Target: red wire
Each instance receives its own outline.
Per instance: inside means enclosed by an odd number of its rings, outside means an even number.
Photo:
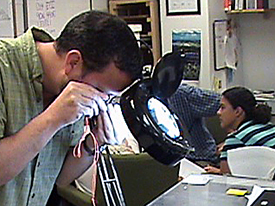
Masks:
[[[96,204],[95,198],[96,186],[97,168],[97,163],[99,159],[100,152],[99,151],[99,145],[97,140],[95,136],[91,131],[89,123],[89,117],[85,117],[84,132],[77,145],[74,147],[73,152],[73,156],[77,158],[81,158],[82,156],[83,143],[84,143],[87,136],[90,134],[94,144],[94,148],[95,152],[92,165],[91,164],[92,170],[92,174],[91,191],[92,195],[91,196],[91,202],[93,206],[97,205]]]

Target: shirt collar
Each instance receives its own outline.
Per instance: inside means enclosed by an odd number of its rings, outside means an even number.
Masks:
[[[241,130],[243,128],[247,125],[252,123],[252,120],[248,121],[246,121],[241,123],[237,129],[237,130]]]
[[[27,30],[25,34],[24,34],[20,37],[22,41],[23,49],[25,49],[25,51],[29,51],[25,54],[30,56],[28,64],[30,65],[30,74],[31,74],[30,78],[31,80],[35,80],[35,79],[40,82],[42,82],[43,70],[41,61],[38,55],[37,47],[36,47],[35,43],[36,41],[45,42],[51,42],[55,40],[44,30],[40,28],[34,27],[32,27]]]

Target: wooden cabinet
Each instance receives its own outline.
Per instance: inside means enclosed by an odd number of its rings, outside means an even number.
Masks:
[[[159,21],[158,4],[158,0],[109,0],[109,10],[111,14],[117,15],[124,19],[128,24],[134,24],[141,25],[142,28],[140,34],[140,39],[144,41],[148,44],[151,49],[153,53],[154,62],[155,64],[160,57],[160,42]],[[145,65],[152,63],[152,58],[150,58],[150,53],[146,48],[142,48],[144,59]]]

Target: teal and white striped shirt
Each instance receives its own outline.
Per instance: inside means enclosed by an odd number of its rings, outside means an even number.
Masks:
[[[275,148],[275,125],[271,124],[272,123],[264,124],[256,124],[252,122],[254,121],[248,121],[244,123],[238,128],[238,130],[228,135],[226,139],[224,147],[221,153],[220,159],[223,160],[227,160],[227,152],[228,150],[246,146],[265,146],[273,148]]]

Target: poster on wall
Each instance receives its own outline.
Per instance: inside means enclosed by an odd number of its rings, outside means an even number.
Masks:
[[[179,50],[183,50],[186,56],[186,60],[187,64],[185,65],[183,77],[184,80],[193,80],[198,81],[199,79],[200,70],[201,66],[201,30],[197,29],[194,29],[190,30],[173,30],[172,33],[172,47],[173,51]]]

